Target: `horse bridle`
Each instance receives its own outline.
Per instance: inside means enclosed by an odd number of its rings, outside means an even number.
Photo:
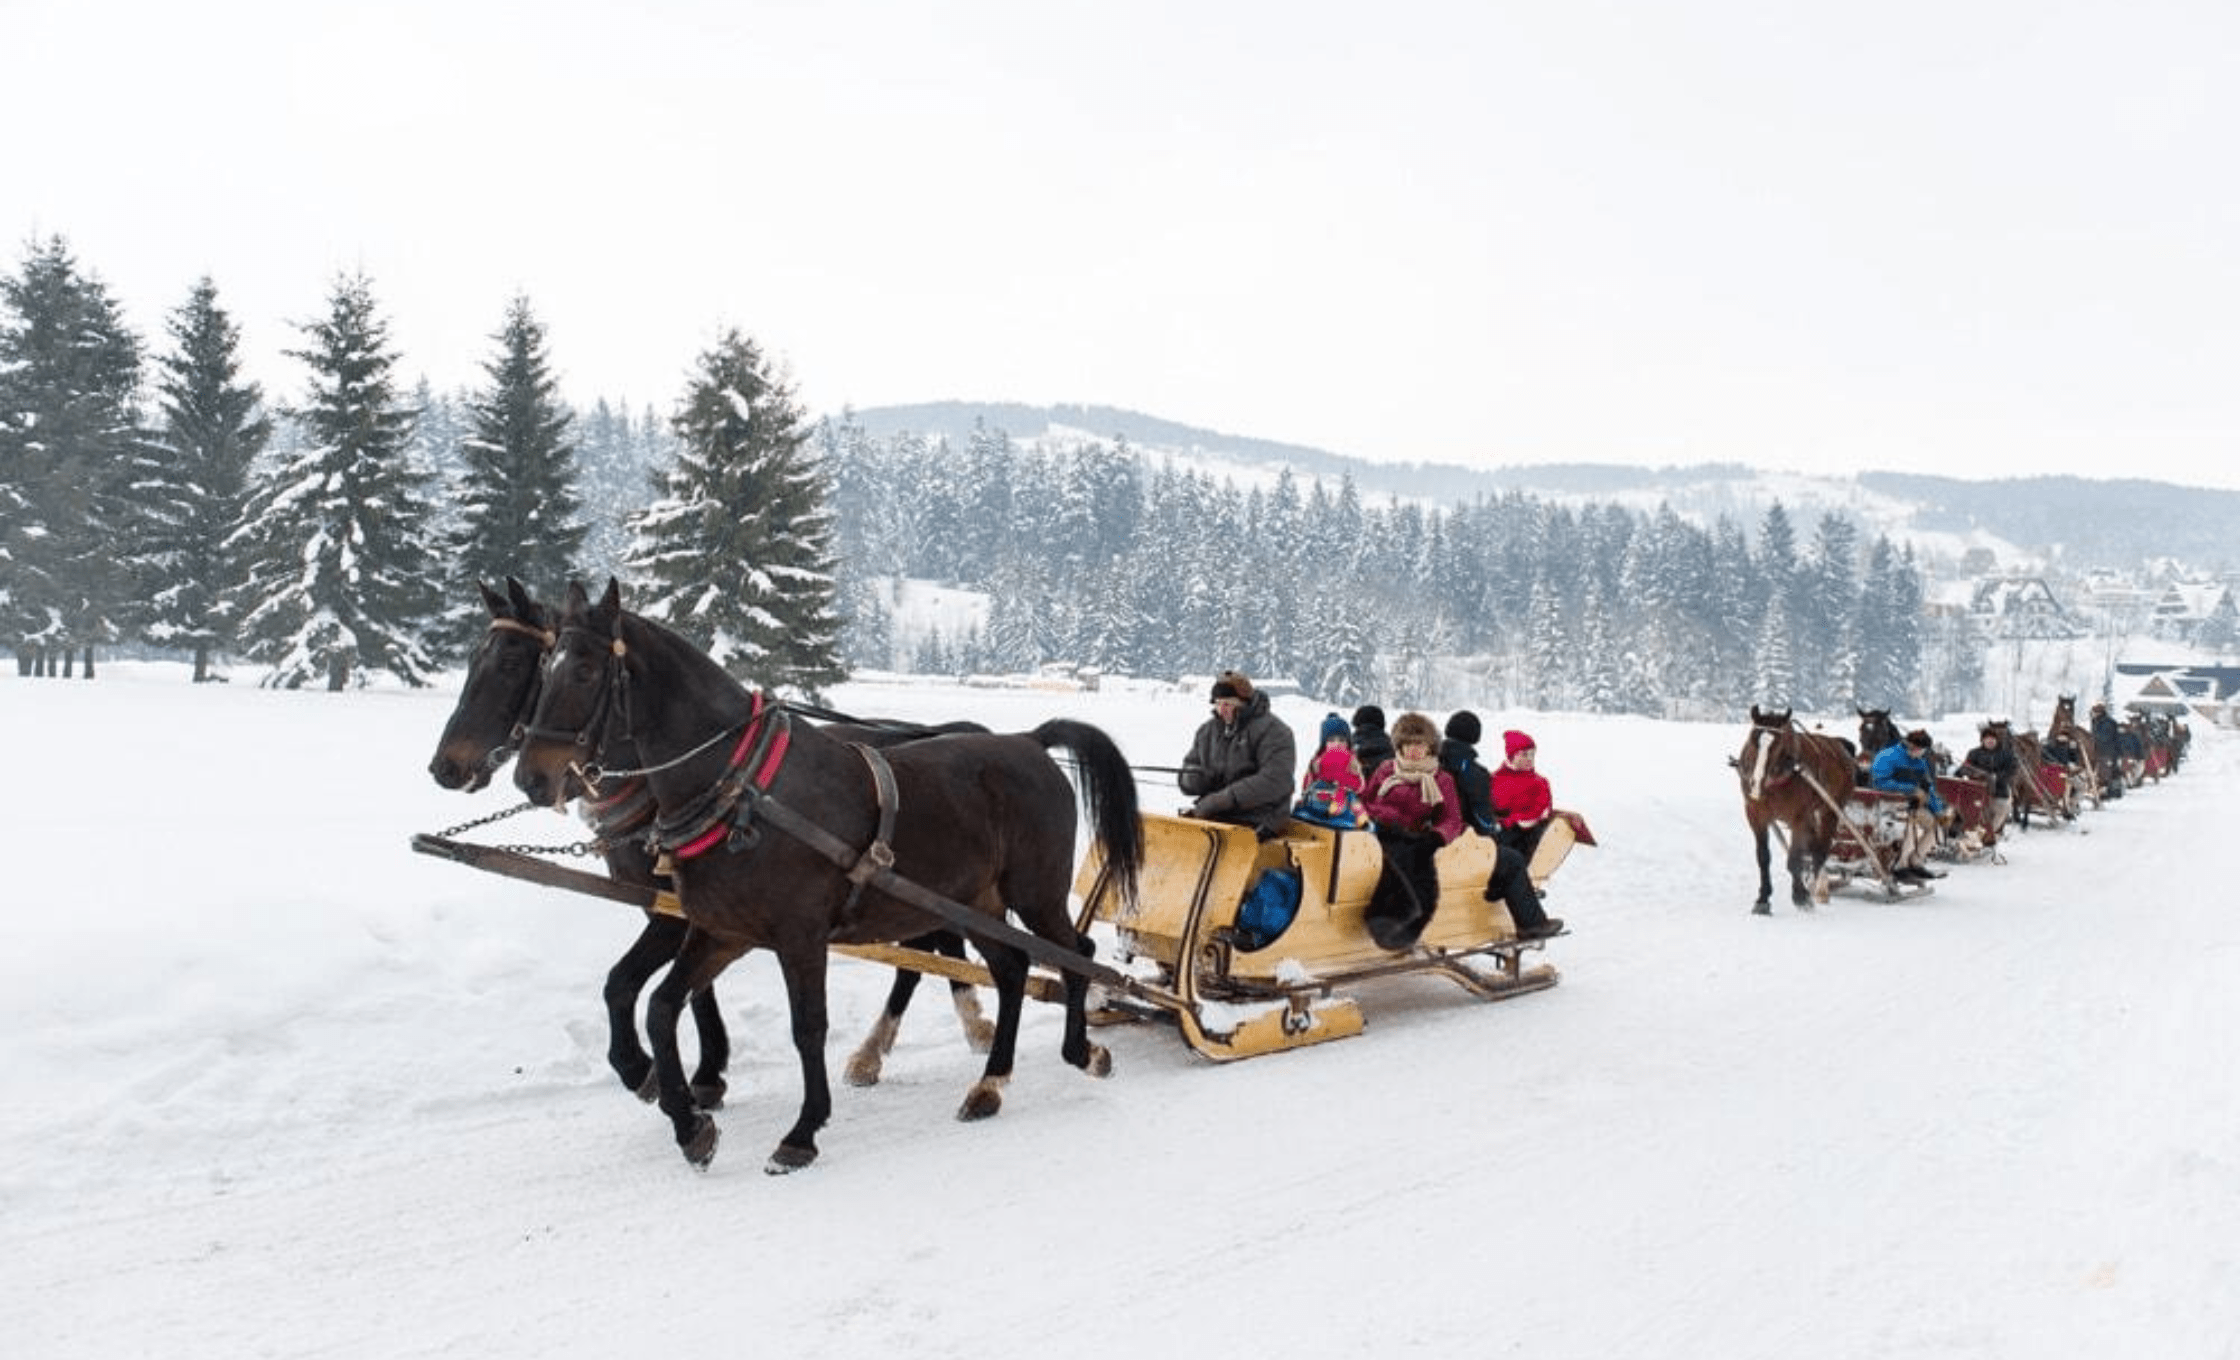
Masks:
[[[490,635],[508,631],[534,640],[539,644],[538,663],[531,668],[530,681],[523,697],[516,706],[516,718],[506,739],[488,751],[480,763],[479,772],[489,776],[515,754],[524,735],[526,719],[532,712],[541,693],[543,673],[543,656],[555,645],[556,635],[552,630],[507,617],[496,617],[491,620],[484,646],[491,641]]]

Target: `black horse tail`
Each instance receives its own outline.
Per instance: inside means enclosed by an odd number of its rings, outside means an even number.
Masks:
[[[1105,860],[1125,903],[1135,903],[1145,851],[1134,773],[1116,744],[1099,728],[1075,720],[1052,719],[1028,734],[1047,750],[1062,747],[1073,756],[1079,789],[1095,834],[1103,849]]]

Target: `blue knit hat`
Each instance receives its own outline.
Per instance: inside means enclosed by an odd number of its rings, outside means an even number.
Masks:
[[[1320,745],[1326,746],[1333,737],[1344,737],[1350,746],[1352,733],[1350,725],[1338,713],[1328,713],[1320,726]]]

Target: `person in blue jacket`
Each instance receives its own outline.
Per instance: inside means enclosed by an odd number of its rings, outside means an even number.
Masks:
[[[1898,849],[1898,865],[1892,876],[1902,881],[1921,883],[1944,875],[1925,867],[1926,850],[1934,843],[1936,822],[1944,815],[1944,806],[1936,791],[1929,756],[1933,743],[1926,730],[1915,729],[1874,756],[1868,783],[1876,790],[1905,796],[1909,809],[1908,824]]]

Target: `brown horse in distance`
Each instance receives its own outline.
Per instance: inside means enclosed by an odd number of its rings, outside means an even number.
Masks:
[[[2065,738],[2078,750],[2081,767],[2069,775],[2071,782],[2077,786],[2082,797],[2089,798],[2096,807],[2104,805],[2099,781],[2100,757],[2089,729],[2076,720],[2077,697],[2073,695],[2059,695],[2047,731],[2049,738]]]
[[[1771,914],[1772,887],[1769,833],[1776,822],[1785,829],[1793,905],[1803,909],[1826,897],[1825,867],[1841,825],[1841,810],[1851,796],[1857,779],[1852,757],[1841,740],[1798,730],[1788,709],[1767,712],[1751,707],[1752,725],[1738,754],[1731,762],[1738,772],[1745,813],[1754,841],[1760,881],[1753,914]]]

